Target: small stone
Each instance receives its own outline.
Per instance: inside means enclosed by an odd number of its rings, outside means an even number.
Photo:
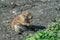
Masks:
[[[3,1],[5,0],[0,0]]]
[[[9,37],[9,34],[6,34],[7,37]]]
[[[1,31],[1,27],[0,29]]]
[[[14,2],[11,2],[11,4],[14,4]]]
[[[16,38],[11,38],[11,40],[14,40]]]
[[[2,37],[5,37],[5,34],[3,34]]]
[[[13,14],[17,15],[17,10],[11,10],[10,12],[15,13]]]
[[[42,2],[46,2],[48,0],[41,0]]]
[[[57,5],[60,6],[60,4]]]

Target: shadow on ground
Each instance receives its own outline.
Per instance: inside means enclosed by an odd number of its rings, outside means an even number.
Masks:
[[[36,31],[46,29],[46,27],[44,26],[38,26],[40,25],[36,26],[38,25],[34,25],[30,28],[27,28],[32,31]]]
[[[22,31],[17,34],[22,34],[23,32],[29,30],[27,31],[32,31],[37,32],[37,31],[46,29],[46,27],[44,26],[40,26],[42,25],[38,26],[40,25],[32,25],[32,27],[28,27],[26,25],[26,28],[23,28],[27,30],[21,30],[23,31],[19,30]]]

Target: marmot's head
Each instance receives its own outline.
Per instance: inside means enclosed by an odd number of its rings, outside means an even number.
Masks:
[[[22,12],[26,19],[32,19],[33,17],[33,15],[27,10],[23,12]]]

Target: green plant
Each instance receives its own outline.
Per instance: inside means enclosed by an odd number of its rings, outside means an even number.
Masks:
[[[53,22],[49,24],[49,27],[51,28],[44,30],[46,31],[39,31],[34,34],[30,37],[23,39],[26,40],[60,40],[60,19],[58,20],[55,21],[57,22]]]

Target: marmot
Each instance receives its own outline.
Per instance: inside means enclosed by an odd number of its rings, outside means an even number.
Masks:
[[[17,26],[18,24],[29,27],[33,25],[30,23],[30,21],[33,17],[33,15],[27,10],[25,11],[24,11],[19,15],[14,18],[11,24],[12,31],[13,30],[17,32],[21,31],[19,29],[20,26]]]

